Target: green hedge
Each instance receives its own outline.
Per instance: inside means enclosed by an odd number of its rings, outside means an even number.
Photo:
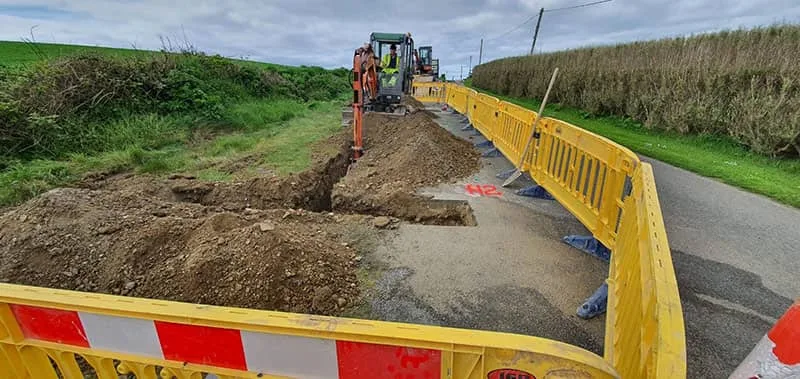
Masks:
[[[561,73],[551,96],[552,101],[579,108],[594,114],[629,117],[643,123],[646,127],[674,131],[685,134],[703,134],[726,135],[758,152],[773,156],[800,156],[800,51],[797,47],[800,40],[800,26],[783,25],[771,27],[610,46],[586,48],[531,56],[501,59],[476,66],[471,79],[476,87],[515,97],[541,98],[553,69],[559,66]]]

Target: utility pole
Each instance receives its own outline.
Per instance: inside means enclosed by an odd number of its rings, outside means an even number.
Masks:
[[[480,45],[479,56],[478,65],[480,65],[482,61],[482,55],[483,43],[483,39],[482,37]]]
[[[472,65],[472,57],[470,54],[469,59],[468,77],[469,76],[471,75]]]
[[[610,2],[614,0],[599,0],[595,1],[578,5],[552,9],[548,9],[547,12],[561,11],[568,10],[592,6]],[[543,14],[545,11],[545,9],[541,7],[538,17],[531,48],[529,55],[533,55],[535,50],[535,46],[538,35],[541,22]]]
[[[534,35],[530,52],[529,56],[534,54],[534,50],[539,31],[540,25],[544,11],[544,10],[543,6],[540,10],[538,17],[537,23],[535,29]]]
[[[464,64],[460,65],[460,80],[463,81],[463,65]]]

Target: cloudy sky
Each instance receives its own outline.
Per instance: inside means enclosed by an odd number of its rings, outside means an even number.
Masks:
[[[434,56],[441,58],[442,70],[450,77],[458,77],[461,64],[467,70],[471,54],[473,64],[477,64],[481,37],[485,39],[483,60],[526,54],[529,50],[538,8],[553,9],[583,4],[592,0],[461,0],[442,1],[422,0],[372,1],[296,0],[217,0],[128,0],[106,1],[74,0],[0,0],[0,40],[18,41],[33,36],[36,41],[149,49],[161,48],[160,36],[177,41],[187,40],[202,51],[233,57],[287,64],[302,64],[329,67],[349,66],[354,48],[367,41],[371,31],[411,32],[417,45],[434,45]],[[549,51],[584,46],[688,34],[782,22],[800,23],[800,0],[615,0],[593,6],[545,13],[536,51]]]

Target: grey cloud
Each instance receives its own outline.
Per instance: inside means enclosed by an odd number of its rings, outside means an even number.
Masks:
[[[371,31],[412,32],[418,45],[433,45],[435,54],[441,59],[442,71],[456,77],[462,64],[467,74],[469,55],[473,56],[473,64],[477,64],[480,39],[485,37],[484,61],[506,56],[526,54],[529,50],[535,19],[501,38],[497,38],[536,14],[541,6],[550,9],[579,4],[589,0],[467,0],[451,1],[409,0],[400,2],[297,0],[246,1],[174,0],[170,2],[155,0],[136,0],[109,2],[82,0],[0,0],[0,39],[15,40],[28,36],[31,26],[36,25],[37,37],[40,41],[130,47],[132,43],[140,48],[159,49],[159,35],[180,41],[185,37],[193,44],[206,52],[285,64],[319,65],[325,67],[350,66],[353,50],[367,39]],[[576,47],[706,32],[727,28],[749,27],[777,22],[800,22],[800,3],[794,0],[615,0],[611,3],[565,11],[545,13],[536,51],[551,51]],[[54,18],[2,14],[16,6],[57,10],[60,17]]]

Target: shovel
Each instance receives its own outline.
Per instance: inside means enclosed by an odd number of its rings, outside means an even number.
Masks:
[[[544,97],[532,127],[530,136],[526,144],[522,155],[515,171],[502,185],[502,187],[506,187],[518,179],[522,174],[522,167],[536,133],[537,127],[542,115],[550,93],[556,79],[559,69],[555,68]]]

